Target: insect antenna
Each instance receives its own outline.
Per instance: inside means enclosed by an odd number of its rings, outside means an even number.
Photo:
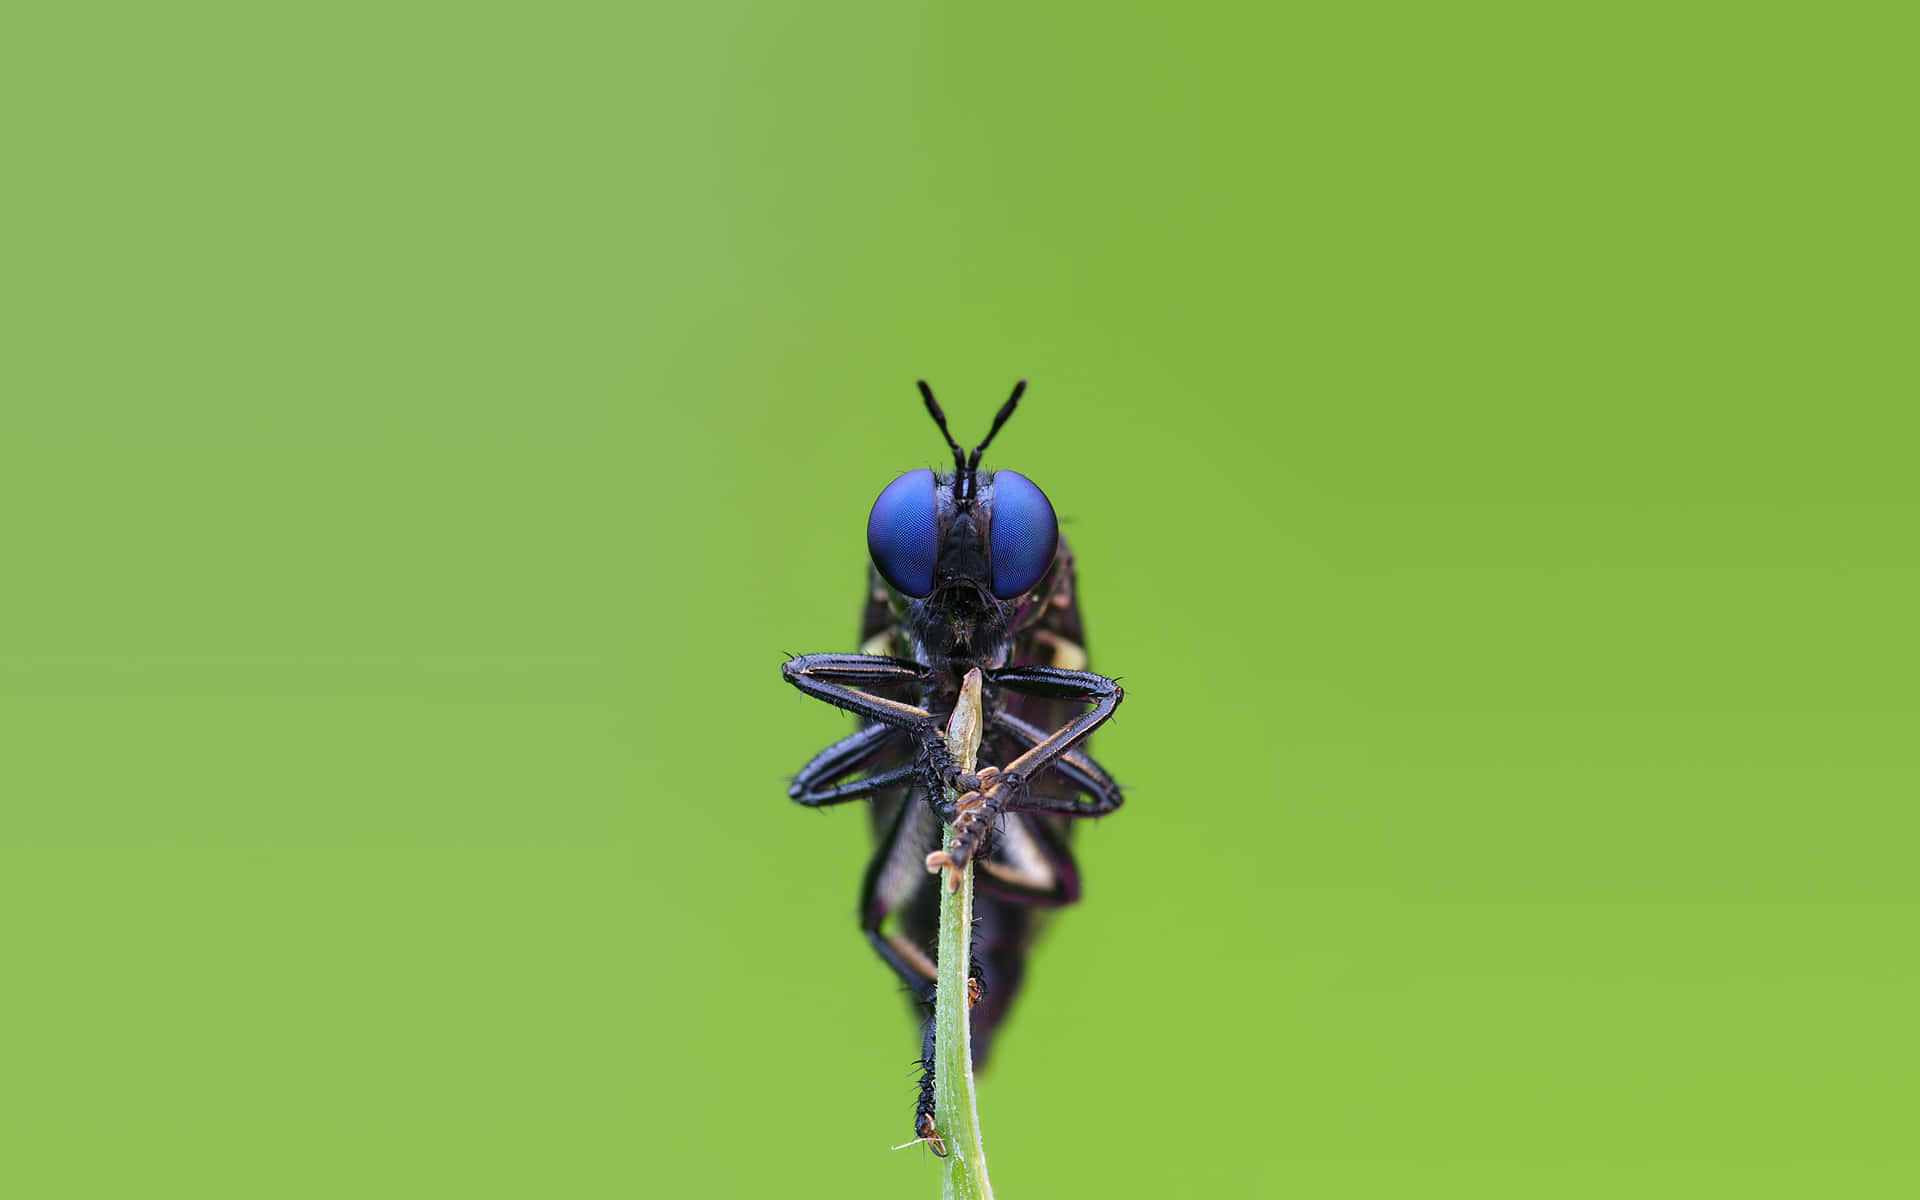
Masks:
[[[968,472],[964,453],[950,433],[944,412],[936,400],[930,387],[925,380],[918,380],[917,385],[927,408],[945,438],[953,454],[956,468],[954,485],[957,497],[962,477]]]
[[[1027,381],[1023,379],[1017,382],[1010,397],[996,414],[988,433],[974,449],[965,467],[965,472],[970,482],[970,494],[977,491],[977,481],[975,477],[983,452],[1012,414],[1027,387]]]

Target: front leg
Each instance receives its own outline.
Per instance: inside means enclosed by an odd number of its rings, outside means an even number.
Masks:
[[[1102,816],[1118,809],[1123,801],[1122,789],[1099,763],[1087,755],[1084,741],[1065,750],[1049,765],[1078,794],[1058,797],[1031,790],[1010,811],[1044,812],[1075,818]],[[989,727],[991,733],[1005,733],[1004,743],[1013,743],[1006,756],[1009,762],[1046,740],[1047,732],[1003,710],[994,716]],[[1029,778],[1039,778],[1036,771]]]
[[[932,668],[914,661],[875,655],[832,653],[796,656],[782,665],[783,678],[802,692],[869,720],[898,728],[912,729],[932,718],[927,710],[856,689],[908,685],[921,686],[932,679]]]
[[[1010,691],[1047,698],[1091,701],[1094,707],[1043,738],[997,771],[992,766],[979,771],[979,783],[955,804],[954,834],[949,848],[928,857],[928,870],[962,867],[979,849],[1003,811],[1061,812],[1065,815],[1099,815],[1099,811],[1062,811],[1058,805],[1038,802],[1028,789],[1028,780],[1036,773],[1059,760],[1114,714],[1125,693],[1117,682],[1094,673],[1041,666],[1015,666],[988,672],[987,680]],[[1102,799],[1106,812],[1119,805],[1119,794],[1116,786]],[[948,878],[949,889],[957,885],[958,869]]]
[[[838,782],[856,773],[869,770],[875,762],[892,750],[897,739],[907,737],[901,729],[883,724],[870,724],[821,751],[793,778],[788,790],[789,798],[813,808],[867,796],[913,781],[920,768],[912,762],[847,782]]]
[[[933,668],[910,660],[863,654],[815,654],[796,657],[783,664],[783,677],[802,692],[881,725],[908,731],[915,741],[932,800],[945,818],[951,819],[953,808],[941,801],[943,785],[961,793],[979,787],[982,777],[962,772],[945,743],[945,717],[914,705],[858,690],[862,688],[925,684],[933,679]]]
[[[1090,701],[1094,706],[1039,742],[1004,767],[1003,774],[1029,777],[1051,764],[1110,718],[1124,698],[1124,691],[1116,681],[1091,672],[1029,665],[1003,668],[989,673],[988,682],[1011,691],[1042,698]]]

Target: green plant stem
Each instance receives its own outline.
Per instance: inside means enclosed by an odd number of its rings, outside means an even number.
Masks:
[[[938,974],[935,1012],[936,1126],[947,1147],[943,1196],[948,1200],[993,1200],[979,1124],[971,1059],[968,984],[972,921],[973,867],[971,859],[961,869],[957,888],[942,886],[938,941]],[[965,772],[974,771],[981,732],[981,681],[978,669],[968,673],[946,734],[948,746]],[[944,829],[943,842],[951,842],[952,827]]]

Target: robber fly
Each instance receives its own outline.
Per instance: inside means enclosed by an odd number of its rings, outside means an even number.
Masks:
[[[859,910],[864,933],[926,1013],[915,1134],[944,1153],[934,1122],[933,1006],[937,971],[938,879],[925,860],[941,848],[942,822],[958,823],[946,853],[955,865],[977,865],[970,983],[973,1063],[981,1067],[1016,994],[1044,909],[1073,904],[1081,890],[1069,847],[1070,819],[1105,815],[1122,804],[1120,786],[1086,753],[1086,737],[1112,715],[1124,696],[1117,682],[1089,671],[1071,556],[1047,496],[1024,474],[980,469],[981,455],[1016,407],[1027,385],[1019,383],[969,457],[955,442],[931,390],[923,380],[919,392],[953,455],[953,471],[909,470],[882,489],[866,527],[871,561],[860,653],[800,655],[784,664],[784,678],[803,692],[856,714],[859,729],[817,754],[795,777],[787,794],[802,805],[821,806],[870,796],[875,847],[863,880]],[[941,737],[965,676],[974,667],[983,671],[983,731],[977,771],[963,772]]]

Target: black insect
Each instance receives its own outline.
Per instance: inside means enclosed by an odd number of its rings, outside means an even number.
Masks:
[[[859,898],[862,927],[874,947],[930,1015],[937,972],[938,879],[924,860],[941,847],[942,822],[959,820],[949,852],[955,863],[977,863],[971,971],[971,1041],[976,1068],[981,1066],[1021,984],[1026,957],[1047,909],[1075,903],[1081,886],[1069,845],[1070,818],[1099,817],[1121,806],[1121,788],[1086,752],[1086,737],[1112,715],[1124,696],[1117,682],[1086,670],[1085,635],[1076,603],[1074,562],[1046,495],[1024,474],[980,469],[981,455],[1018,404],[1026,384],[1021,380],[969,457],[954,440],[929,386],[918,386],[954,457],[951,474],[924,468],[903,473],[879,494],[867,523],[871,566],[860,653],[802,655],[784,664],[784,678],[805,693],[857,714],[859,729],[816,755],[792,781],[789,798],[813,807],[871,796],[875,845]],[[982,765],[964,774],[941,738],[964,678],[972,667],[983,671]],[[933,1121],[933,1028],[926,1017],[915,1134],[943,1149]],[[961,793],[957,804],[943,802],[943,783]]]

